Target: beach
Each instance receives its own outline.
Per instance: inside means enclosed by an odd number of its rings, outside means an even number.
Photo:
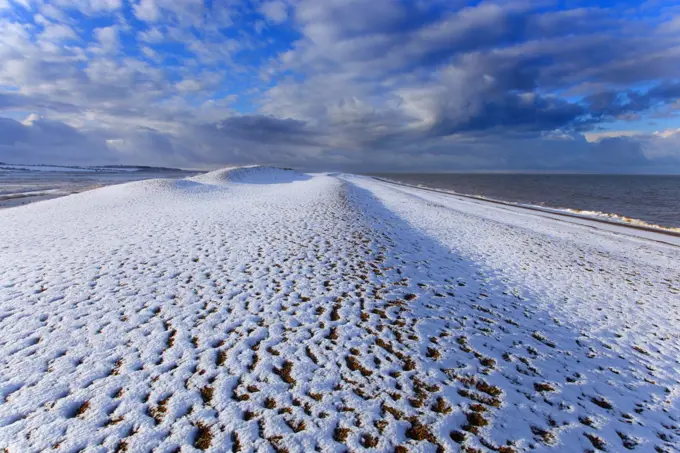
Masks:
[[[432,191],[350,174],[309,174],[269,167],[242,167],[180,179],[155,179],[116,185],[0,211],[0,447],[11,453],[47,451],[214,451],[339,452],[348,451],[422,452],[449,451],[677,451],[680,446],[680,242],[679,236]]]

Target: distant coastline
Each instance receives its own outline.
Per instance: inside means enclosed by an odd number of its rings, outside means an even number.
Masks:
[[[157,172],[177,172],[188,171],[182,169],[167,167],[160,167],[133,165],[110,165],[88,166],[75,166],[63,165],[41,164],[11,164],[0,161],[0,171],[30,171],[53,172],[124,172],[134,171]]]
[[[0,163],[0,209],[20,206],[41,201],[57,198],[106,186],[141,180],[160,178],[183,178],[195,175],[200,172],[161,167],[131,166],[108,166],[86,167],[39,165],[23,165]]]

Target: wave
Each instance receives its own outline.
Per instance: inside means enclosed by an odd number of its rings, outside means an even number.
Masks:
[[[680,228],[670,227],[647,222],[643,220],[612,213],[597,211],[574,209],[566,208],[568,209],[556,209],[554,210],[567,212],[579,216],[589,217],[607,220],[612,222],[635,226],[673,232],[680,233]]]
[[[12,192],[8,192],[4,193],[0,192],[0,200],[7,200],[17,198],[21,198],[41,196],[50,195],[62,195],[70,193],[60,189],[48,189],[46,190],[22,191]]]

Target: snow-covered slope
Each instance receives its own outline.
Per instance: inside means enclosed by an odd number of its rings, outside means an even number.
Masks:
[[[276,184],[307,180],[311,178],[307,175],[291,169],[263,166],[247,166],[245,167],[234,167],[222,169],[196,176],[190,179],[194,181],[206,184],[226,184],[230,183],[243,184]]]
[[[680,382],[678,305],[680,253],[661,236],[636,237],[445,195],[433,194],[355,176],[305,175],[287,170],[256,167],[222,171],[186,180],[152,180],[114,186],[0,212],[0,447],[12,453],[51,450],[101,452],[244,451],[334,452],[371,450],[388,452],[481,451],[678,451]]]

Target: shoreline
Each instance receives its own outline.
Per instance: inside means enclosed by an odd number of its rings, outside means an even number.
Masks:
[[[86,192],[99,188],[124,184],[131,182],[155,179],[182,179],[200,174],[195,172],[154,172],[121,170],[112,172],[100,171],[82,171],[78,172],[56,171],[0,172],[0,211],[12,208],[24,206]]]
[[[21,193],[11,193],[0,195],[0,211],[29,205],[41,202],[62,198],[107,186],[103,184],[90,185],[92,186],[75,187],[67,191],[60,188],[45,190],[38,190]]]
[[[629,228],[629,229],[660,234],[680,238],[680,231],[675,231],[667,227],[662,227],[656,228],[653,226],[638,225],[610,220],[567,212],[562,211],[557,208],[544,208],[537,206],[529,205],[465,194],[439,189],[404,183],[384,178],[373,176],[367,176],[381,182],[416,189],[469,199],[513,208],[517,208],[530,211],[584,221],[588,221],[611,226]],[[678,244],[661,241],[670,245],[679,246]]]

